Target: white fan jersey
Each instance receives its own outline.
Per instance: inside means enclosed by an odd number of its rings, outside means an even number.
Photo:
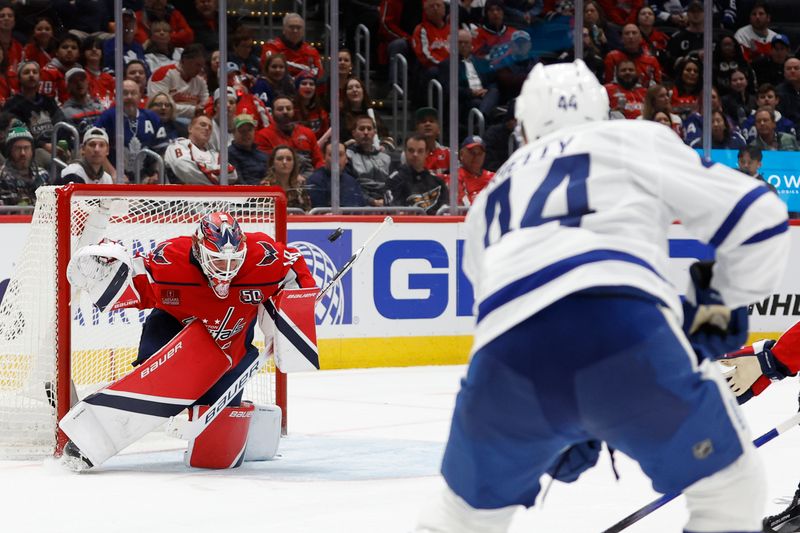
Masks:
[[[518,149],[476,199],[466,218],[467,232],[464,270],[474,287],[477,324],[473,351],[550,304],[574,292],[595,287],[625,287],[649,293],[674,311],[680,321],[682,316],[679,292],[665,277],[668,255],[667,227],[679,219],[691,235],[715,247],[716,255],[712,284],[729,307],[743,306],[772,292],[780,280],[789,253],[787,211],[780,199],[757,181],[723,165],[704,165],[697,153],[685,145],[671,129],[650,121],[603,121],[565,128]]]

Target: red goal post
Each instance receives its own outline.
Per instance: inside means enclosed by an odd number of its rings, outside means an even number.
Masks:
[[[65,435],[57,429],[57,423],[75,401],[126,374],[136,354],[141,327],[147,313],[132,308],[100,314],[82,294],[74,294],[66,279],[66,267],[72,254],[78,247],[96,242],[103,237],[120,241],[131,253],[147,253],[161,240],[191,233],[202,216],[211,211],[227,210],[239,221],[245,231],[262,231],[286,243],[286,198],[281,188],[256,186],[104,185],[71,184],[63,187],[41,187],[37,192],[37,204],[30,227],[30,233],[0,306],[0,457],[19,458],[59,453],[66,441]],[[283,411],[282,425],[285,432],[287,417],[286,376],[269,365],[269,370],[252,379],[245,391],[245,398],[258,403],[277,403]]]

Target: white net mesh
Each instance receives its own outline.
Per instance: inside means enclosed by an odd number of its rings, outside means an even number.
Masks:
[[[190,196],[175,194],[175,186],[148,193],[137,192],[135,188],[119,187],[120,193],[77,191],[71,198],[69,213],[57,214],[55,187],[42,187],[37,192],[37,202],[27,241],[0,306],[0,457],[19,458],[53,454],[55,446],[56,416],[57,337],[64,326],[57,322],[57,225],[70,224],[70,249],[96,242],[102,236],[121,242],[131,253],[148,253],[161,240],[193,232],[200,217],[211,211],[227,211],[237,218],[245,231],[260,231],[276,235],[275,198],[267,193],[257,193],[250,187],[235,188],[242,196],[205,194]],[[149,311],[129,309],[100,314],[82,294],[71,298],[71,377],[78,399],[121,377],[132,369],[142,325]],[[244,397],[258,403],[273,403],[275,380],[270,378],[272,368],[250,381]],[[69,298],[69,291],[60,292]]]

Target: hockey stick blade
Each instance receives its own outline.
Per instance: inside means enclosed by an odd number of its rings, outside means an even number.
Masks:
[[[393,223],[393,218],[388,215],[383,221],[367,239],[363,244],[334,275],[331,279],[319,293],[315,299],[318,303],[323,297],[335,284],[339,282],[342,278],[350,269],[366,248],[369,243],[387,226]]]
[[[681,491],[665,494],[629,515],[617,523],[601,533],[618,533],[668,503],[682,494]],[[800,424],[800,413],[797,413],[782,423],[768,431],[753,441],[754,446],[758,448],[790,429]]]

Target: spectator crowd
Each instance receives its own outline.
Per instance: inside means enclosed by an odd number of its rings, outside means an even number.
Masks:
[[[513,104],[529,71],[537,64],[573,60],[572,31],[582,31],[584,61],[607,88],[613,119],[658,121],[671,128],[691,147],[702,146],[704,87],[711,86],[711,147],[739,150],[740,170],[757,178],[763,150],[798,151],[797,122],[800,118],[800,63],[790,37],[772,17],[772,5],[764,1],[713,0],[712,83],[703,83],[704,8],[700,0],[627,1],[585,0],[582,28],[575,30],[573,0],[451,0],[372,0],[372,18],[365,19],[374,38],[373,71],[355,77],[354,53],[341,46],[329,66],[307,34],[306,21],[299,13],[282,13],[280,34],[259,45],[255,26],[229,16],[228,57],[220,58],[217,0],[126,0],[121,14],[122,44],[114,42],[113,0],[1,1],[0,5],[0,201],[6,205],[33,205],[36,188],[44,184],[154,182],[161,180],[150,150],[163,158],[166,182],[177,184],[218,184],[222,173],[220,151],[227,150],[227,181],[233,186],[268,184],[285,189],[290,207],[305,210],[331,206],[333,161],[338,161],[341,207],[413,206],[433,215],[450,201],[450,188],[456,188],[459,205],[468,206],[519,143]],[[413,132],[391,132],[387,126],[392,120],[381,100],[389,97],[388,72],[401,55],[407,68]],[[440,144],[450,104],[456,106],[459,119],[458,175],[450,177],[450,150]],[[457,83],[457,103],[444,98],[440,109],[430,107],[426,97],[437,81],[445,94]],[[457,50],[450,51],[449,11],[456,5],[459,11]],[[331,90],[339,94],[339,123],[331,123]],[[114,51],[122,49],[124,72],[114,73]],[[343,43],[353,45],[354,33],[345,16]],[[123,138],[116,138],[117,106],[122,105]],[[482,119],[482,136],[466,127],[476,115]],[[221,116],[228,118],[227,146],[220,130]],[[329,68],[338,69],[339,85],[332,89]],[[118,149],[123,152],[124,169],[114,169]],[[219,64],[227,63],[228,80],[219,80]],[[60,121],[75,127],[78,139],[66,128],[53,129]],[[332,127],[338,128],[340,146],[330,143]],[[123,77],[123,94],[115,95],[117,75]],[[451,61],[457,61],[457,79],[449,79]],[[360,3],[344,0],[345,10]]]

